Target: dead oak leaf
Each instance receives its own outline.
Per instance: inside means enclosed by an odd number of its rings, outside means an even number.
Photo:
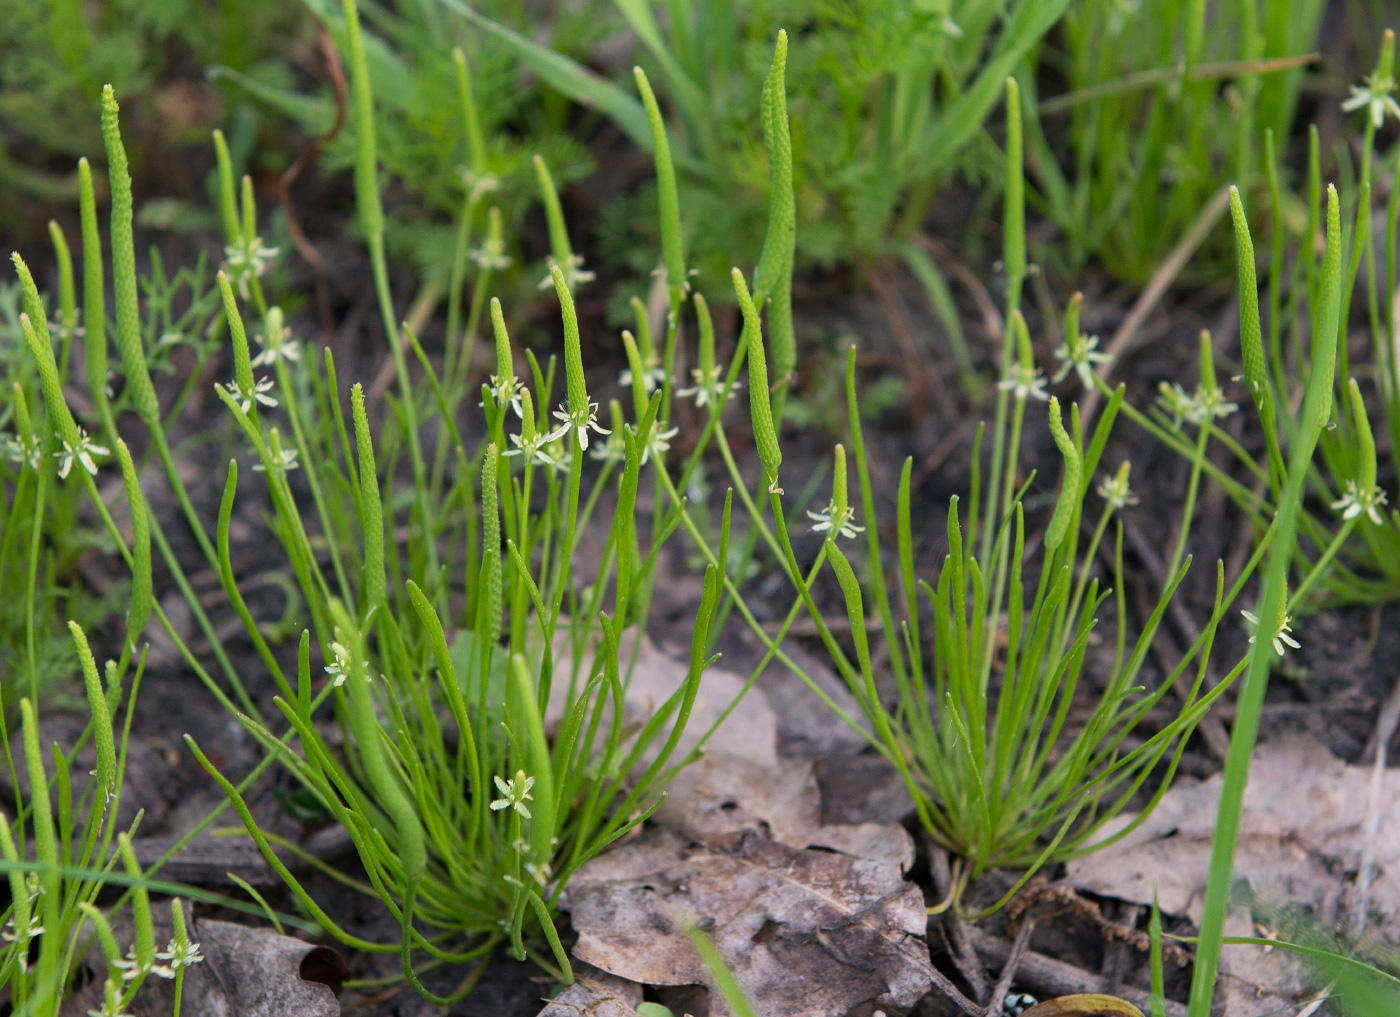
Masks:
[[[920,889],[904,880],[897,860],[859,857],[839,851],[789,847],[751,830],[708,844],[697,844],[667,829],[656,829],[589,864],[575,876],[562,900],[579,935],[573,954],[581,960],[632,981],[655,985],[705,984],[710,990],[711,1014],[727,1014],[713,980],[685,934],[687,925],[697,924],[707,931],[761,1014],[788,1017],[839,1017],[864,1002],[895,1010],[911,1007],[929,988],[932,976],[927,947],[921,938],[927,921]]]

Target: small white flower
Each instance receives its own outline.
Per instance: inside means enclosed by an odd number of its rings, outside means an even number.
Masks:
[[[254,236],[250,242],[240,238],[236,243],[225,246],[226,264],[237,277],[239,290],[245,300],[249,298],[248,279],[263,276],[267,262],[278,254],[278,248],[263,246],[262,238]]]
[[[1387,113],[1400,119],[1400,107],[1390,93],[1395,89],[1395,80],[1390,77],[1378,78],[1373,75],[1367,75],[1362,86],[1350,86],[1351,96],[1340,105],[1343,111],[1350,112],[1367,107],[1373,126],[1378,129],[1382,126]]]
[[[325,673],[333,679],[333,685],[338,687],[344,685],[352,670],[353,664],[349,651],[340,642],[332,642],[331,647],[333,660],[325,666]]]
[[[1331,503],[1331,509],[1342,511],[1343,520],[1350,520],[1364,513],[1375,525],[1382,525],[1384,520],[1378,509],[1387,503],[1386,493],[1378,487],[1373,487],[1370,492],[1361,492],[1355,480],[1347,480],[1345,491],[1341,498]]]
[[[282,324],[282,318],[280,314],[274,317],[270,314],[266,332],[255,337],[262,350],[250,361],[253,367],[267,366],[273,368],[279,359],[289,362],[299,361],[300,355],[299,343],[292,335],[289,329]]]
[[[91,1009],[87,1010],[88,1017],[133,1017],[128,1013],[122,1013],[120,1006],[120,984],[109,977],[104,987],[104,997],[101,1009],[97,1010]],[[25,963],[21,957],[21,968]]]
[[[63,450],[53,454],[60,460],[58,477],[66,479],[75,461],[80,462],[90,475],[96,475],[98,468],[92,456],[105,456],[109,454],[109,449],[93,442],[82,427],[77,427],[77,445],[72,445],[66,439],[62,442]]]
[[[1122,470],[1118,474],[1111,476],[1105,476],[1097,489],[1097,493],[1105,500],[1113,511],[1122,511],[1125,507],[1139,504],[1139,498],[1130,489],[1126,470]]]
[[[1290,615],[1285,614],[1279,628],[1271,638],[1273,649],[1277,655],[1282,656],[1286,653],[1285,646],[1296,649],[1300,649],[1300,644],[1291,637]],[[1256,630],[1256,634],[1252,634],[1248,640],[1252,645],[1255,641],[1260,619],[1249,610],[1242,610],[1241,614],[1252,627]]]
[[[458,166],[458,172],[463,188],[471,195],[473,200],[478,200],[486,194],[498,191],[500,184],[499,180],[494,174],[486,173],[478,175],[465,166]]]
[[[514,410],[518,418],[524,419],[520,395],[521,387],[519,380],[513,374],[502,381],[498,375],[491,375],[489,389],[491,396],[497,407],[508,405]]]
[[[1073,369],[1077,374],[1085,390],[1094,390],[1094,365],[1108,362],[1112,359],[1110,355],[1097,351],[1099,336],[1086,336],[1081,334],[1073,348],[1066,344],[1062,344],[1054,351],[1054,355],[1061,361],[1061,366],[1052,377],[1052,383],[1060,383]]]
[[[1225,400],[1223,391],[1217,387],[1205,388],[1199,386],[1194,395],[1188,395],[1179,383],[1168,384],[1164,381],[1159,387],[1159,401],[1172,417],[1174,429],[1179,427],[1183,419],[1198,427],[1205,426],[1214,420],[1225,418],[1238,410],[1238,405]]]
[[[1048,395],[1045,391],[1045,379],[1038,368],[1022,366],[1018,364],[1012,368],[1011,376],[998,382],[998,389],[1012,392],[1015,399],[1021,402],[1031,397],[1043,401],[1048,400]]]
[[[136,959],[134,945],[124,959],[111,962],[113,966],[121,970],[123,980],[130,981],[140,976],[152,973],[164,978],[170,979],[174,978],[174,972],[170,966],[153,963],[143,964]]]
[[[570,255],[567,264],[559,266],[571,291],[578,284],[592,281],[595,277],[595,273],[582,268],[584,261],[583,256],[575,253]],[[538,285],[539,290],[547,290],[553,286],[552,272],[545,276]],[[552,266],[558,264],[551,256],[547,263]]]
[[[511,456],[522,455],[526,463],[533,461],[548,466],[554,466],[554,460],[546,450],[550,440],[550,434],[535,434],[527,442],[521,434],[511,434],[510,439],[516,447],[503,453],[507,457]]]
[[[297,454],[296,448],[282,448],[273,466],[274,471],[283,473],[298,469]],[[266,472],[266,466],[260,461],[253,465],[253,471],[258,472]]]
[[[19,939],[27,942],[45,931],[37,914],[32,913],[26,932],[21,935],[16,933],[13,918],[9,919],[6,923],[4,930],[0,935],[6,941],[13,942]]]
[[[717,365],[707,372],[698,368],[691,369],[691,374],[694,384],[690,387],[678,390],[677,395],[684,397],[693,397],[698,408],[718,402],[724,384],[720,381],[721,367]],[[728,398],[732,399],[739,385],[736,383],[730,390]]]
[[[240,386],[236,378],[229,384],[229,388],[245,414],[249,412],[254,402],[273,408],[278,405],[277,399],[270,394],[274,387],[274,380],[268,376],[255,381],[252,390],[245,392]]]
[[[40,441],[37,435],[32,434],[27,437],[6,435],[5,440],[6,453],[13,463],[25,465],[37,472],[41,457]]]
[[[535,863],[532,859],[532,850],[530,844],[522,838],[517,838],[511,846],[523,860],[525,869],[540,887],[546,886],[552,873],[550,865],[546,862]]]
[[[611,432],[597,422],[598,402],[589,402],[586,409],[575,413],[571,412],[566,403],[561,403],[560,408],[553,413],[554,417],[563,423],[548,436],[550,440],[566,434],[571,430],[575,431],[580,450],[587,451],[589,441],[587,432],[590,428],[599,434],[607,435]]]
[[[502,798],[490,802],[490,810],[497,811],[511,807],[525,819],[533,818],[526,802],[534,799],[530,792],[536,778],[526,776],[523,770],[518,770],[514,778],[508,782],[497,776],[493,778]]]
[[[653,424],[649,438],[642,451],[641,464],[645,465],[650,459],[654,458],[659,462],[664,462],[666,453],[670,450],[670,441],[678,432],[678,428],[674,427],[665,431],[657,431],[657,425]]]
[[[858,534],[864,531],[864,527],[853,524],[854,510],[850,505],[840,510],[833,501],[821,512],[807,511],[808,516],[814,521],[813,532],[829,532],[834,536],[841,536],[852,539]]]
[[[200,951],[200,943],[187,942],[182,946],[173,939],[168,944],[166,951],[156,954],[157,958],[168,961],[171,974],[162,977],[173,977],[175,972],[183,968],[187,968],[196,963],[203,962],[205,958]]]

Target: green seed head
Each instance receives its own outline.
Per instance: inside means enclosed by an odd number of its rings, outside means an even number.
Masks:
[[[497,365],[497,386],[514,379],[513,358],[509,337],[504,320],[501,303],[498,298],[492,297],[490,308],[495,341]]]
[[[688,288],[685,266],[676,178],[664,122],[651,86],[642,68],[634,66],[634,77],[648,115],[652,139],[658,191],[658,209],[664,268],[670,301],[670,314],[675,315]]]
[[[1232,185],[1230,189],[1230,207],[1236,243],[1240,308],[1241,348],[1245,379],[1250,389],[1257,408],[1262,408],[1267,383],[1267,379],[1258,301],[1256,268],[1252,238],[1238,189]]]
[[[1065,471],[1063,485],[1045,536],[1045,545],[1047,552],[1052,552],[1058,548],[1065,538],[1078,506],[1082,461],[1075,442],[1065,429],[1058,399],[1052,396],[1049,401],[1049,424],[1053,439],[1063,458]]]
[[[105,694],[87,638],[81,626],[75,621],[69,620],[69,630],[78,654],[91,714],[93,734],[97,760],[96,773],[99,786],[106,793],[116,786],[116,753],[110,715],[108,709]]]
[[[577,420],[587,418],[589,408],[583,368],[577,316],[571,292],[563,270],[556,264],[551,267],[551,275],[560,303],[564,329],[565,361],[568,401],[570,414]]]
[[[846,454],[843,444],[837,443],[834,449],[833,488],[832,503],[835,510],[834,517],[844,520],[848,510],[848,482]]]
[[[1027,269],[1025,242],[1024,209],[1024,177],[1019,86],[1014,78],[1008,77],[1006,81],[1006,176],[1003,229],[1003,257],[1006,271],[1014,286],[1025,277]]]
[[[225,138],[221,130],[216,129],[212,132],[218,172],[220,208],[222,224],[225,232],[226,243],[231,245],[237,243],[240,232],[232,164]]]
[[[1357,479],[1358,490],[1364,495],[1370,495],[1376,486],[1377,466],[1376,448],[1364,401],[1356,380],[1352,377],[1348,382],[1348,390],[1354,424],[1358,441],[1357,456],[1358,460]]]
[[[144,629],[154,606],[149,522],[145,502],[131,455],[125,442],[118,437],[116,448],[122,471],[132,523],[132,582],[128,615],[128,638],[133,644]]]
[[[759,317],[741,272],[737,268],[732,270],[732,278],[744,322],[741,340],[745,343],[749,377],[752,428],[770,493],[778,493],[782,490],[777,487],[778,473],[782,458],[772,414],[766,360]]]
[[[387,594],[382,503],[378,484],[376,460],[368,424],[363,387],[357,383],[351,390],[352,414],[358,451],[359,467],[361,518],[364,546],[364,557],[362,581],[366,608],[371,609],[384,602]]]
[[[1213,359],[1213,346],[1210,334],[1207,330],[1202,330],[1198,338],[1198,356],[1201,388],[1206,392],[1212,392],[1218,388]]]
[[[225,315],[228,322],[233,351],[235,379],[240,395],[246,399],[250,399],[255,387],[246,330],[237,305],[232,286],[226,274],[220,270],[217,278],[222,297]],[[256,412],[256,404],[252,403],[249,412]]]
[[[697,317],[699,338],[698,343],[698,360],[700,368],[707,378],[715,367],[715,339],[713,323],[705,298],[698,291],[693,298]]]

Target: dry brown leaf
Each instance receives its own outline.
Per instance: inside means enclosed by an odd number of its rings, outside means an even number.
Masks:
[[[350,973],[337,951],[263,929],[209,919],[191,921],[191,940],[199,943],[205,960],[186,969],[181,1012],[204,1017],[338,1017],[340,988]],[[101,1006],[106,965],[96,944],[84,960],[94,977],[83,989],[64,1003],[60,1017],[77,1017]],[[133,1017],[168,1017],[173,1008],[174,982],[154,976],[147,977],[129,1009]],[[119,912],[112,923],[120,946],[131,943],[130,915]],[[163,945],[170,933],[168,913],[163,924],[157,909],[156,933],[158,945]]]
[[[707,846],[669,830],[658,829],[593,861],[575,876],[562,900],[580,937],[573,952],[581,960],[631,980],[652,985],[704,984],[710,988],[710,1012],[718,1017],[727,1013],[710,975],[684,931],[693,922],[706,929],[761,1014],[788,1017],[839,1017],[862,1003],[904,1010],[918,1001],[932,984],[928,949],[921,938],[927,922],[922,892],[904,879],[898,861],[857,857],[840,851],[792,848],[749,831]]]
[[[1236,878],[1245,878],[1262,897],[1308,905],[1324,923],[1336,923],[1340,909],[1350,901],[1363,847],[1363,833],[1370,803],[1371,767],[1348,765],[1311,738],[1294,736],[1259,745],[1253,757],[1235,861]],[[1066,880],[1078,889],[1142,904],[1150,904],[1155,883],[1163,911],[1200,919],[1221,781],[1219,774],[1203,783],[1181,778],[1141,826],[1119,842],[1067,865]],[[1252,1015],[1269,1010],[1269,997],[1284,1005],[1307,988],[1300,965],[1282,951],[1231,945],[1221,957],[1228,1014]],[[1400,778],[1391,770],[1383,793],[1376,847],[1377,874],[1370,889],[1371,932],[1393,943],[1400,942]],[[1234,935],[1259,935],[1245,915],[1234,915],[1228,933]],[[1105,830],[1105,837],[1122,828],[1132,817],[1121,817]]]
[[[537,1017],[637,1017],[635,1007],[642,1002],[643,992],[641,985],[592,968],[582,967],[575,971],[575,983],[566,987],[542,1009]]]
[[[877,823],[854,826],[821,826],[821,797],[812,761],[781,756],[777,749],[780,724],[765,692],[754,687],[709,739],[703,757],[678,773],[667,789],[667,799],[656,815],[656,821],[706,841],[751,829],[793,847],[823,846],[866,857],[878,856],[908,866],[912,861],[913,844],[899,828]],[[624,700],[624,725],[637,730],[685,682],[687,667],[658,651],[645,637]],[[705,672],[689,721],[671,761],[677,762],[689,753],[744,687],[744,678],[718,667]],[[557,724],[563,708],[563,694],[552,695],[547,723]],[[621,652],[625,661],[631,653],[631,634],[625,634]],[[566,660],[555,673],[568,674]],[[644,767],[655,755],[650,752],[640,765]],[[799,694],[815,699],[804,687]],[[568,683],[555,681],[556,691]]]

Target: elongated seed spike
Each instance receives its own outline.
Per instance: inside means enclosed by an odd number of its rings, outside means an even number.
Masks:
[[[130,451],[124,441],[118,437],[116,441],[116,450],[120,462],[132,524],[132,582],[128,612],[128,640],[134,649],[136,641],[144,630],[154,605],[149,521],[146,505]]]
[[[364,558],[362,582],[366,609],[372,609],[385,602],[387,590],[385,564],[383,510],[377,476],[377,466],[367,418],[363,387],[358,382],[351,390],[352,415],[359,461],[361,522],[364,545]]]
[[[102,683],[85,633],[79,623],[70,620],[68,625],[79,659],[92,719],[92,726],[96,756],[96,774],[99,786],[106,793],[116,786],[116,752],[110,716]]]
[[[235,375],[235,381],[242,397],[251,401],[255,386],[255,381],[252,370],[250,352],[245,328],[231,284],[225,273],[220,271],[217,277],[232,343]],[[251,402],[249,414],[256,414],[256,402]]]
[[[108,354],[105,330],[105,287],[102,249],[97,220],[92,175],[88,160],[84,157],[79,162],[80,215],[83,244],[84,296],[83,321],[84,331],[83,338],[87,382],[91,400],[99,409],[99,417],[105,417]]]
[[[383,235],[383,215],[377,175],[377,151],[373,110],[373,99],[356,0],[341,0],[346,26],[347,45],[351,58],[353,120],[356,148],[354,174],[358,213],[362,228],[371,238]]]
[[[771,299],[768,315],[769,332],[772,343],[776,384],[781,385],[788,381],[797,363],[791,305],[791,284],[796,235],[796,210],[793,179],[793,153],[786,101],[785,80],[788,40],[785,30],[780,30],[776,41],[773,62],[763,87],[761,109],[765,144],[770,166],[769,216],[763,251],[754,275],[754,302],[757,307]]]
[[[155,959],[154,929],[148,891],[145,885],[141,868],[134,851],[130,837],[125,831],[118,835],[119,852],[128,875],[136,879],[131,886],[134,933],[133,947],[136,961],[143,968],[149,969]]]
[[[698,325],[698,365],[707,380],[715,365],[715,339],[713,323],[707,303],[703,295],[697,292],[693,297]]]
[[[1006,94],[1006,177],[1003,222],[1003,258],[1006,271],[1013,287],[1017,287],[1026,274],[1027,269],[1025,244],[1023,147],[1019,87],[1014,77],[1008,77],[1005,82]]]
[[[127,159],[120,132],[119,110],[111,84],[103,88],[102,132],[108,159],[108,170],[112,205],[110,238],[113,282],[116,316],[116,342],[133,405],[147,427],[154,429],[161,427],[159,405],[150,376],[141,337],[136,268],[134,249],[132,188]]]
[[[1356,480],[1358,491],[1368,498],[1376,486],[1377,466],[1376,446],[1368,417],[1367,409],[1356,379],[1351,377],[1348,381],[1348,390],[1357,442],[1358,475]]]
[[[1211,391],[1218,388],[1217,380],[1214,366],[1213,345],[1210,334],[1208,330],[1201,330],[1198,339],[1198,356],[1201,388],[1207,391]]]
[[[1081,292],[1075,292],[1067,304],[1064,319],[1064,339],[1067,350],[1072,354],[1078,348],[1080,340],[1080,318],[1083,296]]]
[[[465,53],[461,47],[455,47],[452,53],[456,71],[459,96],[463,108],[464,127],[468,145],[469,164],[472,174],[479,180],[486,171],[486,160],[485,147],[475,102],[469,63]]]
[[[835,508],[833,519],[844,522],[848,508],[848,480],[846,454],[843,444],[837,443],[834,448],[833,489],[833,504]]]
[[[680,305],[688,288],[682,239],[677,183],[664,121],[653,91],[643,70],[634,66],[634,77],[648,115],[652,139],[657,182],[658,214],[664,267],[669,298],[669,314],[679,314]]]
[[[1267,382],[1258,297],[1257,273],[1252,238],[1238,188],[1232,185],[1229,193],[1230,207],[1236,243],[1240,314],[1241,348],[1245,379],[1251,391],[1256,407],[1262,409]]]
[[[646,366],[631,332],[624,329],[621,334],[632,380],[631,383],[636,417],[639,421],[646,405],[645,380]]]
[[[536,418],[532,395],[527,386],[521,390],[522,414],[522,444],[529,445],[533,443],[537,435]]]
[[[650,316],[645,305],[640,298],[633,296],[630,300],[636,326],[635,337],[637,341],[639,351],[645,364],[650,365],[655,362],[655,343],[651,325]]]
[[[39,336],[27,312],[20,314],[21,331],[38,367],[46,413],[53,429],[70,448],[76,449],[80,443],[77,426],[64,398],[51,345]]]
[[[581,355],[581,348],[577,316],[570,287],[560,266],[556,264],[551,267],[551,274],[560,304],[564,331],[566,379],[570,414],[574,417],[576,424],[581,419],[586,421],[589,409],[587,393]]]
[[[1321,332],[1323,341],[1313,344],[1313,370],[1322,372],[1319,376],[1320,396],[1315,419],[1304,422],[1304,426],[1314,428],[1319,432],[1326,427],[1331,414],[1337,348],[1340,325],[1342,262],[1340,212],[1340,200],[1334,185],[1327,185],[1326,240],[1322,285],[1323,303]]]
[[[756,444],[770,493],[778,493],[781,489],[777,487],[778,473],[782,457],[772,413],[768,380],[767,366],[759,317],[741,272],[737,268],[732,271],[733,283],[744,321],[741,341],[745,346],[749,373],[751,420]]]
[[[490,306],[490,310],[495,342],[497,366],[497,383],[498,387],[514,379],[513,356],[500,300],[493,296]]]
[[[561,268],[567,289],[571,291],[581,279],[578,269],[579,260],[573,253],[558,193],[547,165],[541,155],[534,155],[533,161],[544,207],[554,266]]]
[[[256,236],[257,231],[256,222],[256,208],[253,182],[250,175],[246,174],[241,179],[242,238],[245,244],[251,245]]]
[[[501,557],[501,538],[497,491],[499,450],[493,441],[488,447],[483,460],[482,477],[483,548],[481,571],[486,594],[487,629],[483,636],[491,646],[495,644],[500,634],[503,604]]]
[[[32,274],[23,258],[15,251],[10,257],[20,282],[23,313],[27,314],[37,334],[48,346],[52,347],[52,338],[48,323],[48,314],[43,302]]]
[[[1045,545],[1047,553],[1055,551],[1064,540],[1077,508],[1082,462],[1076,443],[1066,432],[1058,399],[1052,396],[1049,402],[1049,424],[1053,439],[1064,460],[1064,481],[1046,532]]]
[[[240,233],[234,177],[230,155],[223,132],[216,128],[212,134],[215,149],[219,187],[219,199],[221,218],[227,244],[232,245],[238,242]]]
[[[65,235],[57,222],[50,219],[48,226],[59,273],[59,320],[63,330],[64,343],[70,342],[77,326],[76,297],[72,259]],[[62,367],[66,371],[66,360]]]

